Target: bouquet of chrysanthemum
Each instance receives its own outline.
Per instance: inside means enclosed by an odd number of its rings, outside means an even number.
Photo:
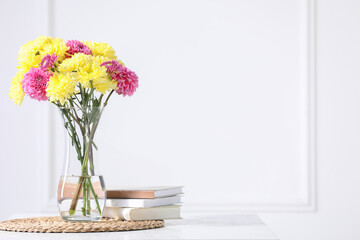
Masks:
[[[76,99],[76,95],[80,95],[81,91],[90,90],[99,92],[101,97],[107,93],[111,94],[115,91],[120,95],[131,96],[135,91],[138,86],[138,79],[135,73],[126,68],[122,62],[116,57],[114,49],[106,43],[72,40],[65,42],[61,39],[57,38],[41,36],[34,40],[29,42],[22,46],[18,58],[19,62],[18,71],[12,82],[9,95],[16,104],[21,105],[25,95],[40,101],[50,101],[60,106],[69,105],[71,106]]]
[[[93,148],[97,148],[93,140],[103,108],[107,105],[110,96],[115,92],[120,95],[131,96],[138,87],[138,78],[136,74],[127,68],[117,57],[113,48],[106,43],[71,40],[66,42],[58,38],[41,36],[34,40],[27,43],[21,47],[18,58],[19,64],[17,74],[12,80],[9,96],[17,105],[21,105],[25,95],[40,101],[49,101],[58,107],[63,117],[65,127],[76,151],[77,157],[81,164],[81,173],[68,211],[70,216],[75,214],[77,202],[81,194],[83,198],[82,214],[85,216],[90,214],[90,196],[96,200],[96,208],[101,216],[101,211],[95,191],[89,177],[94,175],[93,154]]]

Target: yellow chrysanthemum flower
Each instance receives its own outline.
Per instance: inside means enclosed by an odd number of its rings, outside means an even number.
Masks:
[[[39,66],[42,59],[41,60],[40,51],[42,50],[48,39],[48,37],[42,36],[41,36],[36,39],[28,42],[21,47],[18,56],[17,60],[18,58],[20,65],[28,66],[27,67],[27,68],[32,67],[37,67]]]
[[[65,59],[60,65],[59,68],[60,71],[67,72],[77,71],[78,69],[83,67],[86,65],[91,63],[92,61],[92,56],[81,53],[76,53],[70,58]]]
[[[57,61],[63,61],[65,58],[65,54],[66,52],[69,48],[63,40],[59,38],[51,38],[51,41],[47,44],[44,46],[44,50],[41,54],[43,59],[48,53],[50,55],[55,54],[57,57],[58,55]]]
[[[51,102],[58,102],[58,101],[63,105],[75,92],[76,94],[76,86],[78,83],[75,76],[77,74],[73,73],[63,73],[59,72],[61,73],[56,73],[51,77],[50,77],[46,91],[47,93],[48,98],[49,96]]]
[[[65,42],[61,39],[52,37],[45,36],[41,36],[36,39],[28,42],[21,47],[19,54],[17,58],[21,67],[30,69],[32,67],[36,68],[40,66],[41,60],[48,54],[52,55],[53,53],[58,56],[57,61],[61,61],[65,58],[65,54],[68,49]]]
[[[114,80],[110,80],[106,71],[107,71],[106,67],[102,66],[97,62],[92,62],[87,64],[81,68],[79,68],[77,72],[77,76],[79,81],[83,86],[87,88],[91,88],[91,84],[98,92],[104,94],[109,91],[117,89],[117,82]]]
[[[113,60],[103,56],[92,56],[92,58],[94,62],[99,62],[97,63],[102,64],[104,62],[111,61]],[[116,61],[120,64],[124,66],[126,65],[120,60],[118,59],[116,60],[114,61]]]
[[[113,47],[106,43],[98,42],[87,41],[83,41],[84,44],[89,47],[91,51],[93,56],[102,56],[107,58],[111,60],[116,60],[117,58],[115,54],[115,49],[114,51]]]
[[[9,95],[10,99],[14,101],[14,103],[20,106],[22,104],[24,97],[25,94],[22,88],[22,80],[24,76],[24,75],[27,71],[24,69],[20,69],[16,74],[16,76],[12,78],[12,80]]]
[[[106,67],[100,65],[105,61],[109,61],[111,60],[103,56],[94,56],[88,55],[81,53],[76,53],[70,58],[66,59],[60,64],[59,69],[62,72],[66,72],[68,73],[73,72],[79,82],[86,88],[91,88],[91,84],[90,81],[92,81],[92,86],[99,92],[103,94],[116,88],[117,84],[115,80],[110,81],[108,76]]]
[[[102,56],[90,56],[92,57],[92,61],[97,63],[101,65],[103,62],[112,61],[112,60],[106,57]]]

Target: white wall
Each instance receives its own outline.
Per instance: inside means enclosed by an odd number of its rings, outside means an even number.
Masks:
[[[317,82],[317,189],[317,212],[305,214],[291,213],[262,214],[263,218],[278,235],[282,239],[360,239],[360,225],[358,219],[360,212],[360,193],[359,189],[360,179],[359,169],[360,165],[360,80],[359,62],[360,45],[360,29],[358,29],[360,1],[339,1],[335,0],[325,1],[317,1],[317,72],[316,76]]]
[[[140,75],[140,88],[131,99],[114,97],[104,117],[98,142],[101,146],[100,157],[106,181],[110,186],[123,184],[140,185],[144,183],[156,185],[186,185],[186,205],[199,210],[205,203],[220,208],[231,205],[231,209],[309,209],[313,208],[312,177],[311,126],[310,105],[312,77],[310,39],[311,28],[307,1],[268,0],[244,1],[121,1],[110,1],[99,5],[97,1],[87,1],[87,11],[81,12],[83,1],[61,1],[54,2],[53,34],[66,39],[87,39],[110,42],[117,50],[119,57]],[[92,17],[95,12],[102,17],[101,21]],[[108,8],[109,4],[117,7]]]
[[[316,12],[313,0],[202,1],[102,1],[86,1],[86,12],[82,1],[34,1],[34,6],[26,1],[1,3],[1,28],[9,30],[9,37],[2,38],[1,73],[2,80],[1,105],[6,113],[1,119],[1,129],[4,136],[1,140],[1,167],[0,186],[6,194],[12,193],[11,200],[2,197],[0,218],[4,219],[15,213],[55,207],[55,190],[62,163],[62,135],[61,122],[54,109],[27,99],[21,108],[13,107],[7,97],[11,76],[15,75],[16,53],[21,44],[41,34],[50,34],[67,39],[104,41],[112,44],[128,67],[136,71],[140,78],[140,87],[132,98],[114,97],[104,116],[98,139],[101,149],[99,160],[107,185],[182,184],[186,186],[185,211],[258,211],[281,239],[357,239],[360,235],[355,223],[360,195],[356,188],[359,178],[357,173],[359,133],[359,99],[357,45],[360,36],[357,28],[359,3],[349,1],[316,1]],[[23,202],[24,194],[28,200]]]
[[[46,9],[42,1],[0,1],[0,25],[1,29],[0,52],[0,77],[1,81],[0,94],[0,107],[1,111],[0,118],[0,130],[1,134],[0,143],[0,187],[1,191],[0,204],[0,219],[2,220],[8,217],[15,212],[30,212],[39,211],[44,203],[41,199],[43,190],[42,181],[41,180],[44,166],[41,164],[47,145],[44,141],[42,124],[44,124],[44,111],[45,103],[39,103],[32,101],[25,101],[21,108],[14,106],[8,96],[11,80],[15,76],[17,63],[16,60],[17,54],[20,46],[30,40],[47,32],[44,13]]]

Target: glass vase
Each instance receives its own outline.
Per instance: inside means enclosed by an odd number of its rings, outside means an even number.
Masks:
[[[66,107],[59,107],[60,113],[62,117],[66,133],[66,144],[65,159],[62,174],[59,181],[57,198],[59,211],[62,218],[67,221],[95,221],[100,220],[106,199],[106,191],[103,177],[100,173],[98,163],[96,158],[98,149],[96,138],[96,133],[104,107],[88,107],[84,108]]]

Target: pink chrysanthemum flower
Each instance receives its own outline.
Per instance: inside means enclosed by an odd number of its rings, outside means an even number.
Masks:
[[[124,96],[129,95],[127,96],[132,96],[133,94],[136,90],[139,85],[138,82],[138,78],[136,74],[132,71],[120,64],[116,61],[109,61],[102,63],[101,66],[105,66],[107,69],[107,71],[113,79],[117,81],[117,84],[118,90],[115,91],[120,95],[121,94]]]
[[[28,72],[24,75],[24,79],[22,81],[22,87],[26,95],[28,95],[30,98],[35,99],[39,101],[45,101],[47,100],[46,93],[46,89],[49,79],[52,75],[52,74],[43,69],[37,68],[31,68],[29,72]]]
[[[58,57],[54,54],[51,55],[47,54],[42,60],[40,66],[41,69],[46,71],[53,67],[53,66],[55,63]]]
[[[87,55],[91,55],[91,51],[89,47],[88,47],[84,44],[81,42],[77,40],[68,40],[66,44],[69,48],[69,49],[66,53],[68,54],[67,59],[76,53],[83,53]]]

